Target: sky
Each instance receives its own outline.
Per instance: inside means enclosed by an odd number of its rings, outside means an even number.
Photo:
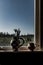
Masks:
[[[13,29],[17,29],[20,28],[21,32],[21,34],[34,34],[34,0],[0,0],[0,32],[7,32],[11,34],[14,33]]]

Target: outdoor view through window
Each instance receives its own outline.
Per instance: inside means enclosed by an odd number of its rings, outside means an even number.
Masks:
[[[0,0],[0,46],[10,46],[11,45],[11,41],[13,38],[14,36],[15,38],[15,31],[13,30],[20,30],[21,31],[19,36],[23,38],[25,43],[24,42],[23,46],[27,46],[30,42],[34,42],[34,33],[35,35],[34,28],[34,0]],[[21,43],[22,45],[22,40]],[[17,35],[17,34],[16,33],[16,35]]]

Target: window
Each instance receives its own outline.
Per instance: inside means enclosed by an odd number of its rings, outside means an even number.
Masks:
[[[39,29],[40,26],[39,26],[41,24],[39,23],[39,17],[41,16],[39,15],[39,0],[0,0],[0,47],[11,47],[11,45],[10,42],[14,35],[15,36],[15,32],[14,32],[14,29],[17,29],[20,28],[20,30],[21,32],[20,32],[20,37],[22,37],[25,40],[25,43],[23,44],[23,46],[28,46],[28,45],[30,42],[35,43],[38,49],[38,45],[40,46],[39,44],[41,43],[39,42],[40,41],[39,38],[41,37],[39,35],[40,33],[39,32],[41,31]],[[37,3],[37,4],[36,4]],[[39,16],[39,17],[38,16]],[[38,44],[39,43],[39,44]]]

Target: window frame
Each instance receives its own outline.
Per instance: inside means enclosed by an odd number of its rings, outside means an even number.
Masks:
[[[35,26],[36,24],[35,29],[35,38],[37,49],[41,50],[41,46],[40,37],[41,32],[40,31],[40,0],[36,0],[36,19]],[[39,47],[38,48],[38,46],[39,46]]]

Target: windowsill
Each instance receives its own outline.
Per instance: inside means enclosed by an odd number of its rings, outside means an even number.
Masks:
[[[0,48],[0,52],[13,52],[14,51],[11,46],[10,47],[6,47]],[[28,52],[29,51],[30,52],[32,50],[28,49],[28,47],[27,46],[23,46],[19,48],[18,51],[19,52]],[[34,51],[41,51],[41,49],[36,49],[35,47]]]

